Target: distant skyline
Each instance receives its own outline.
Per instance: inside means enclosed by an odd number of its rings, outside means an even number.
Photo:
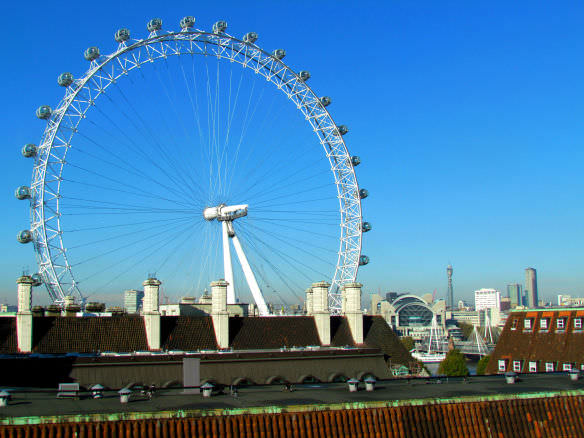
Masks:
[[[364,284],[364,293],[407,291],[423,295],[437,289],[437,297],[446,299],[447,283],[446,266],[452,263],[454,299],[472,301],[475,289],[494,288],[506,296],[506,284],[524,284],[526,267],[536,268],[539,299],[555,302],[557,293],[584,297],[584,272],[581,268],[584,243],[584,207],[580,201],[584,188],[581,169],[584,158],[584,84],[583,37],[584,5],[565,3],[492,2],[480,5],[461,2],[360,2],[358,6],[336,2],[224,2],[220,5],[179,1],[167,5],[145,0],[139,6],[105,1],[99,7],[77,4],[64,10],[48,3],[8,5],[4,22],[7,45],[1,79],[5,109],[2,121],[4,159],[0,169],[1,195],[5,211],[0,220],[0,301],[16,302],[16,279],[25,268],[34,273],[36,264],[32,246],[17,244],[16,233],[28,227],[28,209],[12,194],[18,185],[30,185],[31,163],[20,156],[20,149],[26,142],[38,143],[44,126],[33,114],[40,104],[56,105],[64,95],[55,78],[65,70],[78,75],[88,67],[81,54],[88,46],[97,45],[107,52],[114,49],[113,33],[126,26],[136,35],[146,35],[145,22],[159,15],[167,28],[176,28],[183,15],[195,15],[197,27],[209,29],[214,21],[225,18],[235,36],[254,30],[260,35],[259,44],[267,49],[285,47],[288,63],[296,70],[311,70],[310,84],[319,94],[332,96],[335,122],[349,126],[346,142],[351,153],[362,158],[357,174],[360,186],[369,190],[370,196],[363,201],[364,218],[374,229],[363,237],[363,251],[372,261],[360,270],[358,280]],[[115,301],[123,301],[121,289]]]

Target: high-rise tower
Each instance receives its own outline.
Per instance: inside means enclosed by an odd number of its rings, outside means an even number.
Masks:
[[[447,272],[448,281],[447,302],[447,308],[452,309],[454,308],[454,300],[453,293],[452,278],[453,270],[452,265],[448,265],[446,270]]]
[[[511,284],[507,285],[507,295],[511,302],[511,307],[514,308],[518,306],[523,306],[522,291],[522,285],[514,283],[516,284]]]
[[[537,307],[539,303],[538,296],[537,283],[536,270],[533,268],[525,268],[525,295],[527,299],[527,303],[528,307],[532,308]]]

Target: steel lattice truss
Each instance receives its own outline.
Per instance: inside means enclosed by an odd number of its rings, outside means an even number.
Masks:
[[[31,228],[41,277],[53,302],[62,302],[65,296],[72,295],[83,298],[67,258],[67,251],[63,242],[60,221],[60,188],[68,150],[79,125],[99,97],[113,84],[144,64],[180,55],[195,55],[212,56],[238,63],[262,76],[283,92],[304,115],[325,151],[336,183],[340,212],[340,224],[341,230],[336,269],[330,283],[329,302],[332,312],[339,312],[341,308],[340,285],[356,280],[361,250],[362,218],[359,188],[351,159],[344,141],[330,114],[312,89],[289,67],[278,58],[264,51],[254,44],[240,40],[226,33],[214,33],[184,28],[181,32],[151,32],[148,38],[121,42],[116,51],[91,61],[90,67],[83,77],[75,80],[66,89],[65,97],[51,115],[39,146],[32,177]]]

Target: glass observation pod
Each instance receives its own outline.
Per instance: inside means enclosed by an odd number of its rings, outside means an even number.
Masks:
[[[336,127],[340,135],[344,135],[348,133],[349,131],[348,127],[345,125],[340,125]]]
[[[369,195],[369,193],[367,189],[360,189],[359,191],[359,195],[360,199],[364,199],[368,197]]]
[[[364,255],[361,255],[359,259],[359,265],[362,266],[366,265],[368,264],[370,260],[368,256]]]
[[[258,34],[255,32],[249,32],[245,34],[243,38],[243,41],[247,43],[254,43],[258,38]]]
[[[33,144],[26,144],[22,149],[22,155],[27,158],[35,157],[37,153],[37,146]]]
[[[371,230],[372,228],[371,224],[368,222],[363,222],[362,225],[362,232],[367,232]]]
[[[212,29],[214,34],[224,33],[227,28],[227,22],[220,20],[213,24]]]
[[[40,119],[45,120],[49,119],[52,113],[52,111],[51,107],[46,105],[41,105],[36,111],[36,116]]]
[[[310,72],[306,71],[300,71],[298,75],[300,80],[305,81],[309,79],[311,75],[310,76]]]
[[[36,273],[31,276],[31,277],[33,281],[32,285],[35,286],[40,286],[42,283],[42,279],[39,273]]]
[[[66,72],[59,75],[57,81],[60,86],[66,87],[70,85],[73,81],[73,79],[74,79],[72,74],[68,72]]]
[[[162,20],[159,18],[154,18],[150,20],[147,25],[147,30],[150,32],[161,30],[162,26]]]
[[[84,58],[88,61],[93,61],[97,59],[100,55],[100,53],[98,47],[93,46],[88,48],[87,48],[84,53]]]
[[[181,19],[180,24],[181,29],[185,30],[194,27],[195,22],[195,18],[192,16],[186,16]]]
[[[286,51],[283,49],[277,49],[272,52],[272,56],[277,59],[280,60],[282,60],[286,55]]]
[[[320,98],[321,105],[324,107],[330,106],[329,105],[332,103],[332,99],[331,98],[327,96],[324,96]]]
[[[360,157],[358,156],[352,156],[351,158],[351,162],[354,167],[359,165],[361,162]]]
[[[18,233],[17,238],[18,242],[23,243],[23,244],[31,242],[34,239],[30,230],[23,230]]]
[[[15,193],[15,197],[20,200],[29,199],[30,199],[31,195],[30,187],[26,186],[21,186],[16,189]]]
[[[130,31],[126,28],[122,28],[118,30],[117,30],[114,37],[115,37],[116,42],[121,43],[126,41],[130,39]]]

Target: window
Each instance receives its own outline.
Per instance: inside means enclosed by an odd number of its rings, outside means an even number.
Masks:
[[[582,328],[582,320],[581,318],[577,318],[575,319],[574,320],[574,329],[581,330]]]
[[[563,318],[559,318],[561,319],[557,319],[557,329],[562,330],[565,328],[565,319]]]
[[[564,363],[563,366],[563,371],[571,371],[572,367],[571,363]]]
[[[532,328],[532,320],[530,319],[525,319],[524,322],[524,329],[529,330]]]
[[[543,319],[540,320],[540,329],[543,330],[547,330],[548,328],[548,319],[543,318]]]
[[[499,372],[505,372],[506,370],[506,361],[504,360],[499,360],[498,363],[498,368]]]
[[[512,323],[511,330],[515,330],[517,328],[518,322],[518,318],[514,318],[512,321]]]
[[[521,370],[521,361],[513,361],[513,371],[516,372],[520,372]]]
[[[554,370],[554,365],[555,364],[547,362],[549,363],[546,363],[546,372],[553,372]]]
[[[537,372],[537,362],[530,361],[529,364],[529,372],[533,373]]]

